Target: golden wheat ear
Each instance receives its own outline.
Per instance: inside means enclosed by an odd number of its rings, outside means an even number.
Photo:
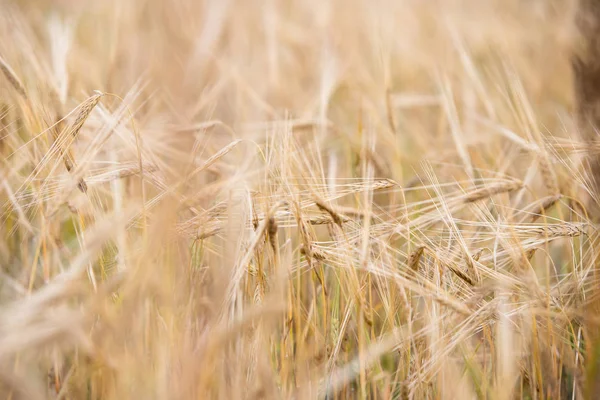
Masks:
[[[0,55],[0,70],[9,82],[18,93],[25,99],[27,99],[27,94],[23,84],[14,71],[6,61]]]

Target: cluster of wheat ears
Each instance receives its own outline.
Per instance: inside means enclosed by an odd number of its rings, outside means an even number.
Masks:
[[[0,397],[10,399],[357,399],[593,399],[600,395],[600,263],[596,220],[600,219],[600,143],[595,138],[600,115],[600,0],[541,0],[0,0]]]

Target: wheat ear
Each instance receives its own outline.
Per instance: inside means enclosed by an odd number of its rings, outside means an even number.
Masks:
[[[25,99],[27,99],[27,94],[23,85],[18,77],[14,71],[0,55],[0,69],[6,78],[16,91]]]

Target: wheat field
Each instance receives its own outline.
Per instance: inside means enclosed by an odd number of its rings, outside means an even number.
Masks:
[[[0,0],[0,399],[594,399],[600,397],[600,247],[598,243],[600,147],[592,118],[600,110],[600,48],[593,29],[600,31],[600,0],[527,0]]]

